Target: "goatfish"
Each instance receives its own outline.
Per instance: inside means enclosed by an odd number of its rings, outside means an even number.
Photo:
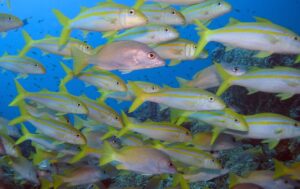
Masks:
[[[86,139],[82,133],[71,125],[58,121],[46,118],[42,118],[44,119],[34,117],[27,112],[24,106],[25,102],[23,101],[24,102],[19,102],[18,105],[20,109],[20,116],[14,119],[9,122],[9,125],[14,125],[25,122],[29,122],[45,135],[55,139],[59,141],[66,142],[72,144],[77,144],[81,145],[86,144]]]
[[[62,46],[66,44],[71,33],[72,29],[77,29],[90,31],[107,32],[113,32],[123,29],[144,25],[147,23],[147,19],[143,13],[136,9],[131,8],[124,5],[118,4],[111,2],[106,2],[102,3],[99,3],[99,5],[91,8],[83,9],[74,19],[70,19],[65,16],[58,10],[52,10],[58,19],[63,28],[59,42],[59,46]]]
[[[204,23],[210,22],[212,20],[227,13],[231,11],[232,7],[230,4],[223,0],[208,0],[201,3],[192,5],[184,8],[179,11],[183,14],[184,18],[185,16],[186,23],[190,24],[194,22],[195,20],[199,20]]]
[[[158,3],[152,3],[150,4],[146,4],[142,5],[139,9],[147,18],[149,23],[154,24],[160,24],[165,25],[163,24],[170,25],[181,25],[185,24],[185,17],[178,11],[174,8],[170,7],[171,6],[165,7],[162,6]]]
[[[0,139],[4,152],[4,154],[9,156],[12,157],[17,157],[15,158],[22,156],[22,154],[20,148],[17,146],[15,146],[15,141],[9,136],[2,132],[0,134],[1,134]]]
[[[52,110],[39,104],[32,101],[28,101],[30,102],[26,102],[25,107],[25,108],[29,113],[30,114],[37,118],[40,117],[42,118],[45,117],[59,121],[66,123],[69,123],[69,119],[68,119],[64,116],[57,116],[57,111]],[[14,128],[16,127],[11,127]]]
[[[63,56],[66,58],[68,58],[72,56],[71,52],[71,48],[73,47],[77,47],[79,49],[83,52],[90,55],[93,54],[93,48],[89,45],[84,42],[81,41],[74,38],[70,38],[67,43],[67,44],[62,47],[64,48],[60,48],[58,42],[59,44],[59,38],[53,36],[47,35],[45,38],[37,40],[33,40],[29,34],[24,30],[22,32],[24,40],[25,40],[25,45],[21,51],[20,50],[19,56],[23,56],[32,48],[37,48],[45,52],[43,53],[45,54],[49,53]]]
[[[286,180],[284,179],[276,179],[278,180],[273,179],[273,172],[269,170],[263,170],[261,171],[256,171],[250,172],[247,176],[243,177],[238,176],[232,173],[229,174],[229,188],[232,189],[235,185],[245,183],[253,183],[257,185],[258,185],[264,189],[294,189],[294,186]]]
[[[104,171],[97,167],[86,165],[87,166],[83,166],[69,170],[68,169],[65,173],[65,175],[53,175],[53,185],[54,189],[58,188],[60,186],[65,183],[68,185],[66,186],[75,186],[89,184],[97,182],[100,180],[103,180],[109,177],[104,172]]]
[[[234,131],[224,131],[227,133],[244,138],[257,139],[264,139],[263,143],[268,143],[271,149],[277,146],[277,145],[281,139],[288,139],[298,137],[300,136],[300,122],[285,116],[279,114],[271,113],[260,113],[254,115],[244,116],[245,119],[248,125],[249,132],[241,133]]]
[[[65,78],[61,80],[60,87],[60,88],[64,89],[63,88],[69,80],[70,80],[75,77],[82,81],[86,84],[86,86],[92,85],[96,87],[97,87],[99,92],[103,93],[105,93],[101,95],[106,95],[106,93],[117,92],[125,92],[127,91],[127,87],[125,82],[118,76],[108,71],[102,70],[95,70],[91,69],[86,71],[81,71],[81,72],[77,74],[73,71],[67,66],[65,64],[61,63],[61,65],[64,70],[66,74]],[[74,64],[78,64],[75,62],[78,61],[74,56]]]
[[[200,55],[198,56],[195,55],[196,48],[197,48],[195,43],[189,40],[183,39],[178,39],[173,41],[160,44],[154,46],[154,51],[162,58],[166,60],[167,59],[171,60],[171,61],[168,66],[174,66],[185,60],[194,60],[198,58],[202,59],[206,59],[208,56],[208,52],[206,51],[202,51]]]
[[[38,179],[36,170],[34,166],[31,161],[27,160],[28,159],[22,156],[18,156],[20,157],[9,157],[9,163],[18,174],[23,178],[37,185],[41,184],[40,183],[39,179]]]
[[[0,133],[16,138],[18,138],[22,135],[21,134],[18,128],[14,127],[8,127],[9,120],[5,119],[7,118],[0,117]]]
[[[92,119],[100,123],[102,123],[112,127],[120,129],[123,128],[123,122],[121,116],[114,110],[103,102],[96,101],[89,99],[85,97],[82,97],[80,98],[88,108],[88,112],[87,116]]]
[[[195,21],[199,28],[201,38],[198,43],[197,47],[196,54],[200,53],[209,41],[219,42],[231,47],[240,48],[257,51],[261,51],[256,57],[262,58],[266,57],[274,53],[284,54],[299,55],[296,60],[296,62],[300,62],[300,36],[289,30],[273,23],[272,22],[262,18],[256,18],[257,22],[249,23],[241,23],[235,19],[231,19],[230,23],[225,27],[214,30],[210,30],[199,21]]]
[[[296,162],[290,165],[291,166],[286,166],[281,162],[275,159],[274,160],[275,168],[275,172],[273,178],[276,179],[280,177],[287,176],[291,178],[292,179],[296,180],[300,180],[300,162]]]
[[[133,101],[135,97],[134,93],[129,85],[127,85],[128,91],[126,92],[120,92],[108,93],[106,96],[102,97],[101,95],[101,99],[110,98],[115,99],[119,102],[124,101]],[[140,88],[144,91],[150,93],[154,92],[158,92],[161,88],[160,86],[150,82],[140,81],[131,81],[133,82]]]
[[[188,186],[189,183],[191,183],[203,181],[208,181],[226,174],[228,173],[228,170],[226,169],[208,169],[199,168],[189,171],[185,171],[181,174],[176,174],[173,181],[173,186],[176,186],[180,183],[181,186]]]
[[[208,111],[190,112],[183,112],[180,117],[177,121],[176,124],[180,125],[188,118],[197,119],[195,120],[200,121],[210,125],[214,127],[212,131],[213,131],[213,135],[211,141],[211,146],[215,141],[221,132],[226,130],[228,129],[232,130],[245,132],[248,131],[248,125],[246,121],[243,116],[239,114],[228,108],[223,109],[225,110]]]
[[[166,146],[161,144],[158,141],[153,147],[161,151],[166,154],[173,159],[177,161],[179,161],[187,165],[188,165],[199,168],[216,169],[220,169],[221,167],[220,163],[210,154],[201,150],[197,149],[194,147],[188,147],[181,144],[175,145],[170,145]]]
[[[217,151],[233,149],[239,146],[239,143],[235,141],[234,137],[230,136],[232,135],[224,134],[220,134],[212,146],[210,143],[212,139],[213,135],[211,132],[200,132],[193,135],[192,143],[195,147],[205,151],[208,151],[212,153]]]
[[[49,152],[50,151],[59,152],[63,153],[68,152],[65,154],[69,154],[72,155],[67,150],[70,146],[71,145],[66,143],[58,144],[57,142],[54,138],[46,136],[46,135],[37,133],[33,134],[34,133],[29,132],[24,124],[21,124],[21,130],[23,134],[15,143],[15,145],[18,145],[26,141],[26,140],[30,140],[31,141],[33,146],[37,149],[42,149]]]
[[[149,101],[161,104],[173,108],[177,109],[194,111],[213,110],[223,110],[226,106],[222,99],[221,99],[212,93],[201,89],[177,88],[166,88],[162,89],[158,92],[150,93],[145,92],[141,89],[135,84],[129,81],[129,84],[133,90],[136,97],[133,103],[129,109],[129,112],[133,112],[142,104],[146,101]]]
[[[215,87],[219,86],[222,82],[222,78],[221,77],[218,73],[216,69],[215,64],[212,65],[198,72],[193,76],[192,80],[188,80],[178,77],[176,78],[178,82],[181,87],[188,87],[206,89]],[[246,74],[246,69],[242,66],[238,65],[234,65],[226,63],[222,63],[222,66],[226,72],[231,75],[239,76],[244,74],[245,72]]]
[[[11,72],[19,73],[19,77],[24,78],[26,78],[28,74],[45,74],[46,72],[45,68],[43,65],[43,64],[36,60],[28,57],[20,56],[13,56],[6,54],[4,54],[4,55],[0,57],[0,67],[6,70],[13,71]]]
[[[219,88],[216,94],[220,96],[223,92],[227,90],[230,86],[235,85],[242,86],[247,88],[251,94],[259,91],[273,93],[279,93],[277,96],[281,98],[281,100],[285,100],[295,95],[300,93],[300,70],[294,68],[284,67],[265,68],[259,69],[261,68],[255,68],[240,76],[233,76],[229,74],[224,70],[220,64],[216,64],[216,68],[223,80],[223,82]]]
[[[185,1],[179,0],[140,0],[142,1],[137,1],[135,7],[141,7],[139,6],[144,4],[142,3],[149,2],[165,3],[167,4],[182,5],[191,5],[207,1],[208,0],[183,0]]]
[[[54,92],[46,91],[36,92],[34,93],[28,92],[21,86],[17,80],[15,80],[15,82],[18,94],[16,98],[8,105],[11,106],[15,106],[21,101],[25,99],[33,101],[45,106],[46,107],[59,112],[66,113],[84,114],[88,114],[88,109],[84,103],[76,97],[69,94],[65,92]]]
[[[135,120],[132,118],[128,118],[126,114],[122,111],[122,115],[125,127],[118,133],[117,137],[123,136],[125,134],[129,131],[137,132],[138,133],[142,134],[142,135],[153,139],[162,140],[168,142],[188,142],[192,140],[192,136],[190,131],[183,127],[175,125],[175,124],[164,122],[156,122],[148,121],[140,123]]]
[[[157,44],[173,40],[178,38],[179,34],[176,29],[170,26],[166,25],[165,25],[147,24],[149,25],[137,27],[125,30],[125,31],[119,33],[108,38],[108,42],[117,41],[131,40],[136,41],[147,44]]]
[[[0,32],[4,32],[15,29],[19,28],[23,26],[23,21],[21,20],[17,17],[13,15],[9,14],[1,13],[0,16]]]
[[[104,142],[103,151],[103,155],[100,159],[100,166],[104,165],[113,161],[117,161],[119,164],[115,167],[120,170],[128,170],[143,174],[164,174],[162,173],[172,174],[176,173],[176,169],[173,163],[167,155],[158,150],[151,147],[145,146],[140,147],[132,146],[127,146],[120,149],[114,149],[108,142]]]

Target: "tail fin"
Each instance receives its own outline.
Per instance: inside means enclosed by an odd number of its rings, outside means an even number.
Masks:
[[[52,188],[52,183],[48,180],[46,178],[42,178],[40,179],[41,183],[41,187],[40,185],[41,189],[47,189]]]
[[[18,103],[19,108],[20,112],[20,116],[14,119],[9,122],[9,125],[15,125],[26,121],[31,118],[31,116],[27,111],[25,108],[25,101],[22,101]]]
[[[19,56],[25,56],[26,54],[31,48],[33,41],[30,35],[24,30],[22,32],[23,37],[25,41],[25,45],[21,51],[20,50]]]
[[[71,163],[72,164],[77,162],[80,161],[80,160],[88,155],[93,153],[94,154],[99,154],[100,157],[102,153],[101,154],[101,150],[97,149],[99,150],[86,146],[88,145],[85,145],[81,147],[81,151],[72,158],[69,163]]]
[[[300,63],[300,56],[299,54],[296,58],[295,63],[297,63],[295,64]]]
[[[32,134],[27,130],[26,126],[22,123],[21,124],[21,130],[23,135],[15,142],[15,145],[18,145],[22,143],[27,140],[32,138]]]
[[[27,93],[27,92],[20,84],[16,79],[15,82],[15,83],[17,91],[18,94],[15,98],[9,105],[10,106],[16,106],[18,103],[19,102],[24,99]]]
[[[128,84],[131,88],[133,92],[135,95],[135,99],[132,104],[130,108],[129,109],[129,113],[133,112],[134,111],[142,104],[143,104],[146,99],[147,95],[148,94],[141,89],[134,83],[132,82],[128,82]]]
[[[197,30],[199,30],[199,33],[198,34],[201,38],[198,43],[197,48],[195,52],[195,55],[197,58],[204,49],[206,45],[209,41],[208,42],[207,37],[209,33],[212,30],[210,30],[203,24],[198,20],[195,20],[195,23],[197,27]]]
[[[59,44],[60,47],[66,44],[71,33],[70,23],[70,19],[68,18],[59,11],[60,10],[54,9],[53,12],[57,18],[59,22],[63,27],[63,29],[60,37]]]
[[[274,160],[275,170],[273,178],[276,179],[285,175],[286,175],[286,166],[281,162],[275,159]]]
[[[176,122],[176,125],[180,125],[185,122],[187,121],[185,120],[187,120],[190,113],[186,112],[178,111],[182,113],[181,114],[179,118]]]
[[[132,7],[135,9],[139,9],[145,2],[145,0],[137,0],[134,6]]]
[[[54,175],[52,176],[53,180],[53,188],[56,189],[61,185],[63,184],[63,177],[58,175]]]
[[[71,52],[73,60],[73,73],[75,76],[79,74],[80,74],[80,73],[88,64],[88,58],[89,58],[87,54],[86,54],[76,47],[72,47],[71,50]]]
[[[61,80],[59,88],[60,88],[61,91],[63,87],[65,87],[66,84],[72,79],[74,75],[71,69],[67,67],[64,63],[60,62],[60,64],[65,72],[66,74],[66,76]]]
[[[111,162],[115,160],[116,152],[114,148],[106,141],[104,141],[103,148],[103,155],[100,159],[100,166],[104,165]]]
[[[218,89],[216,95],[220,96],[221,95],[231,86],[232,79],[235,77],[226,72],[224,68],[223,68],[221,64],[215,63],[215,66],[217,71],[221,78],[222,78],[223,82]]]
[[[122,110],[121,115],[122,113],[122,119],[124,123],[124,125],[125,127],[121,129],[117,135],[117,137],[120,137],[126,134],[130,128],[131,124],[132,124],[129,119],[127,115]]]
[[[185,180],[182,174],[176,174],[173,181],[173,185],[174,187],[178,185],[179,183],[181,188],[182,189],[190,189],[189,183]]]
[[[188,83],[190,81],[180,77],[176,77],[176,79],[178,82],[181,88],[182,87],[190,87]]]
[[[229,176],[229,189],[233,188],[235,185],[239,184],[240,177],[233,173],[230,173]]]

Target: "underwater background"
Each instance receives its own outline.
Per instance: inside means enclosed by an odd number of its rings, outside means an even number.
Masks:
[[[81,7],[91,7],[102,1],[88,0],[11,0],[11,8],[7,8],[6,3],[1,1],[0,12],[12,14],[26,21],[26,25],[21,28],[8,32],[7,36],[0,39],[0,54],[18,54],[25,44],[21,31],[26,30],[35,39],[42,39],[46,35],[59,36],[62,28],[51,9],[58,9],[70,18],[74,18],[79,12]],[[260,59],[253,57],[253,51],[238,49],[228,51],[219,43],[211,42],[205,48],[209,53],[209,57],[205,59],[199,59],[191,61],[184,61],[178,65],[170,67],[166,66],[157,68],[137,70],[127,74],[122,74],[118,71],[112,71],[126,81],[148,81],[160,85],[167,85],[173,87],[179,87],[176,76],[190,80],[194,74],[210,65],[215,61],[238,65],[265,67],[282,66],[290,66],[300,69],[300,65],[293,65],[295,56],[283,55],[276,54],[266,58]],[[282,161],[300,161],[300,138],[288,140],[282,140],[275,149],[269,150],[266,146],[255,140],[247,140],[241,144],[239,148],[221,153],[219,159],[226,168],[235,173],[240,174],[253,170],[270,170],[274,168],[271,160],[275,158]],[[262,17],[300,34],[300,0],[227,0],[233,7],[231,12],[213,20],[208,28],[213,29],[225,26],[231,17],[247,22],[254,21],[254,16]],[[247,115],[264,112],[272,112],[284,115],[300,121],[300,98],[299,94],[285,101],[280,101],[274,94],[258,92],[252,95],[247,95],[247,90],[241,87],[233,86],[222,96],[227,105],[239,113]],[[45,89],[52,91],[58,91],[60,80],[66,75],[59,63],[62,61],[68,65],[72,65],[72,60],[63,60],[61,56],[52,54],[43,55],[43,52],[33,47],[26,55],[43,63],[47,71],[45,75],[29,75],[26,79],[18,80],[24,88],[32,93]],[[8,107],[9,103],[15,98],[17,94],[14,82],[15,73],[8,71],[0,73],[0,116],[10,120],[20,115],[17,107]],[[164,121],[169,119],[169,110],[161,112],[156,104],[147,102],[131,115],[143,121],[149,119],[156,121]],[[113,180],[120,188],[131,187],[144,187],[149,180],[148,176],[133,173],[129,175],[122,175]],[[83,82],[75,78],[67,84],[70,93],[76,96],[84,95],[96,100],[100,95],[94,86],[86,87]],[[90,32],[85,39],[79,29],[72,32],[72,37],[85,41],[94,48],[107,42],[99,32]],[[228,177],[225,176],[206,182],[192,183],[191,188],[212,188],[217,189],[228,188]],[[180,36],[198,43],[199,37],[194,25],[174,26],[180,32]],[[119,112],[129,107],[131,102],[118,103],[114,100],[108,99],[107,104]],[[136,2],[132,0],[115,0],[114,2],[131,6]],[[245,149],[258,149],[262,148],[262,153],[245,153]],[[186,123],[185,127],[195,132],[196,123]],[[171,184],[165,181],[159,188],[165,188]],[[213,88],[209,91],[216,92],[217,88]],[[293,188],[300,188],[299,185]]]

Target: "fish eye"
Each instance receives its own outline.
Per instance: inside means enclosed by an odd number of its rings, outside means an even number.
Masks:
[[[81,136],[78,134],[75,136],[78,138]]]
[[[171,13],[174,15],[176,14],[176,11],[174,10],[173,9]]]
[[[35,67],[38,67],[38,64],[34,64]]]
[[[79,103],[76,105],[79,107],[82,105]]]
[[[294,126],[297,127],[299,125],[296,123],[294,123]]]
[[[173,167],[173,163],[171,162],[169,162],[169,167]]]
[[[168,32],[170,30],[167,28],[165,28],[165,32]]]
[[[129,12],[130,15],[134,15],[135,13],[135,12],[132,8]]]
[[[89,46],[86,46],[86,49],[89,49]]]
[[[117,80],[116,84],[119,85],[120,84]]]
[[[151,53],[148,53],[148,58],[150,59],[154,59],[155,58],[155,54],[153,52],[149,52]]]
[[[115,116],[115,119],[118,120],[120,118],[117,116]]]
[[[284,180],[284,183],[287,184],[289,183],[288,180]]]
[[[197,49],[197,47],[198,46],[194,45],[194,49]]]
[[[234,72],[237,72],[239,69],[236,65],[233,69]]]
[[[214,151],[212,150],[211,149],[210,154],[214,154]]]
[[[153,85],[152,88],[153,92],[155,89],[155,87]]]
[[[209,100],[211,102],[213,102],[215,99],[212,97],[210,97]]]
[[[7,18],[10,20],[12,20],[12,18],[10,17]]]
[[[185,131],[187,132],[184,134],[189,135],[190,134],[189,131]]]
[[[235,124],[236,123],[239,123],[239,120],[238,119],[234,119]]]
[[[223,4],[220,2],[219,1],[218,6],[221,6]]]
[[[296,40],[297,42],[298,39],[297,35],[296,37],[295,35],[294,40]]]

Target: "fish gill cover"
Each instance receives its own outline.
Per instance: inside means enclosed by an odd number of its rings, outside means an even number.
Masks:
[[[145,188],[149,189],[168,188],[211,188],[215,189],[232,188],[250,188],[279,189],[299,188],[300,138],[300,35],[299,18],[300,0],[283,1],[253,0],[236,1],[230,0],[144,0],[73,1],[2,0],[0,4],[0,65],[1,69],[0,80],[0,188],[110,188]]]

